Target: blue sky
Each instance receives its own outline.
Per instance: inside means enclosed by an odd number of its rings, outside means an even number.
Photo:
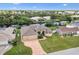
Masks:
[[[78,8],[79,4],[79,3],[0,3],[0,10],[79,10],[79,6]]]

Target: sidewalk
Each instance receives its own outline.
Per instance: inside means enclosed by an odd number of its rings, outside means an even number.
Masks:
[[[48,55],[79,55],[79,47],[75,48],[73,48],[60,51],[56,52],[48,53]]]

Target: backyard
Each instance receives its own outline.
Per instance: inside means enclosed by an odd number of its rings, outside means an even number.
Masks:
[[[53,34],[50,38],[49,36],[46,40],[41,40],[39,41],[44,50],[48,53],[57,51],[66,49],[70,48],[79,47],[79,36],[70,36],[62,37],[57,34]]]
[[[16,29],[16,35],[15,42],[17,39],[17,45],[13,46],[10,50],[5,53],[5,55],[31,55],[32,53],[32,52],[31,48],[24,46],[24,45],[21,41],[21,34],[20,29]]]

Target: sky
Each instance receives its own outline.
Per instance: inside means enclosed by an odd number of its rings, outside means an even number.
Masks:
[[[79,3],[0,3],[0,10],[79,10]]]

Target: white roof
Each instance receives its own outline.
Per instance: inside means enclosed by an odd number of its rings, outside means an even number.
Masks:
[[[66,11],[64,12],[71,13],[75,13],[75,11]]]
[[[30,19],[36,20],[45,18],[46,19],[50,19],[50,16],[46,16],[42,17],[37,16],[35,17],[31,17]]]
[[[44,16],[43,18],[48,19],[52,18],[49,16]]]
[[[38,17],[31,17],[31,19],[36,19],[34,20],[39,19],[42,17],[36,16]]]
[[[79,17],[79,15],[72,15],[74,16],[70,16],[73,17]]]

